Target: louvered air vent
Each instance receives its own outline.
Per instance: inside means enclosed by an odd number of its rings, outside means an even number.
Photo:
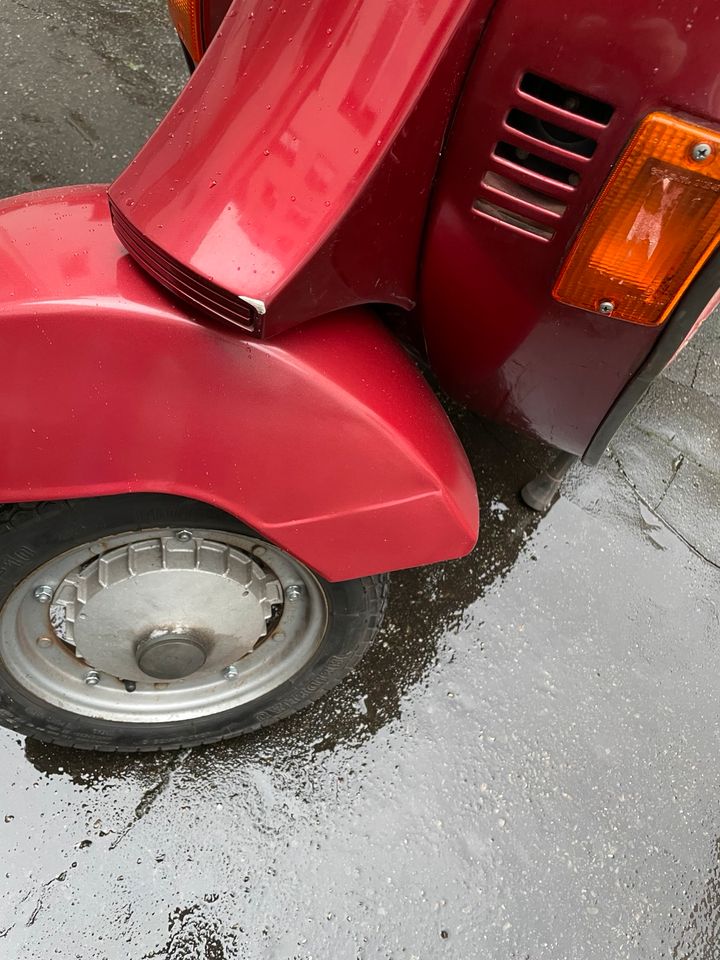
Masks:
[[[548,105],[591,121],[603,126],[607,126],[614,112],[614,108],[608,104],[589,96],[566,88],[554,82],[531,73],[525,73],[519,84],[519,90],[524,94]]]
[[[474,214],[498,221],[515,230],[545,241],[552,239],[555,229],[596,150],[600,137],[613,116],[613,107],[588,95],[567,88],[531,73],[525,73],[520,81],[504,122],[502,135],[494,147],[490,168],[482,180],[479,195],[472,207]]]

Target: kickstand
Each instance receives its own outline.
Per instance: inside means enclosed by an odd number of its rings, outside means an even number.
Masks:
[[[548,510],[562,482],[570,468],[580,459],[577,455],[561,452],[547,469],[527,483],[520,492],[521,499],[528,507],[537,512],[544,513]]]

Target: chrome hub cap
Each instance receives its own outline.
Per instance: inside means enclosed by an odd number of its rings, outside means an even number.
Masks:
[[[255,538],[215,531],[154,530],[123,534],[79,547],[44,565],[14,591],[0,613],[0,653],[11,674],[34,695],[65,709],[102,719],[145,722],[187,719],[219,712],[264,695],[296,673],[318,648],[328,622],[324,596],[312,572],[280,550]]]
[[[223,543],[194,537],[184,541],[168,536],[134,542],[103,553],[96,561],[66,577],[55,592],[49,609],[56,635],[74,646],[76,653],[96,669],[126,679],[141,681],[152,677],[170,680],[185,677],[204,666],[217,671],[249,653],[266,632],[274,607],[282,603],[282,587],[276,577],[262,569],[251,555]]]

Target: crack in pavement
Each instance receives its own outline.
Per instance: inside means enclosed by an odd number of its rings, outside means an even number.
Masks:
[[[657,519],[659,523],[673,534],[679,540],[695,555],[707,564],[720,571],[720,565],[708,557],[693,544],[675,527],[657,512],[657,508],[664,498],[678,471],[676,470],[667,486],[664,494],[657,506],[653,507],[647,499],[641,495],[635,484],[625,470],[621,460],[612,448],[608,448],[610,456],[615,463],[623,480],[633,492],[639,502],[643,504],[650,513]]]
[[[139,821],[143,819],[150,811],[158,798],[167,788],[174,774],[180,769],[191,753],[190,748],[178,752],[168,765],[158,781],[146,790],[143,794],[135,808],[134,815],[109,846],[109,850],[113,852]]]
[[[698,353],[692,378],[691,385],[690,384],[691,389],[695,389],[695,386],[701,362],[703,357],[703,353],[699,350]]]
[[[58,882],[64,882],[67,877],[67,869],[56,876],[45,882],[42,886],[41,892],[31,913],[25,925],[27,927],[31,927],[35,922],[44,905],[46,891],[54,884]]]
[[[668,481],[660,498],[654,508],[655,512],[660,508],[677,476],[679,471],[685,460],[685,456],[681,451],[672,463],[672,473]]]

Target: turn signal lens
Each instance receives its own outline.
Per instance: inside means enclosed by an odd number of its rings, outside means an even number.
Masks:
[[[204,53],[201,20],[201,12],[202,0],[168,0],[168,7],[171,19],[181,40],[193,61],[197,64]]]
[[[720,240],[720,134],[659,112],[646,116],[620,159],[579,234],[557,280],[553,294],[560,302],[638,324],[657,326],[664,321]]]

